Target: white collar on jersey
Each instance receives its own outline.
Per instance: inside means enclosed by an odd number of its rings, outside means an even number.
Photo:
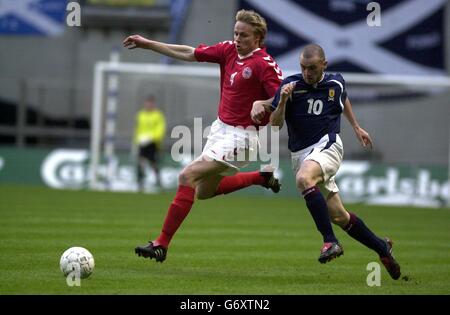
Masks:
[[[257,47],[259,48],[257,48],[251,52],[246,55],[242,56],[243,55],[238,54],[239,59],[244,59],[249,57],[253,55],[253,53],[259,50],[261,50],[261,48]]]

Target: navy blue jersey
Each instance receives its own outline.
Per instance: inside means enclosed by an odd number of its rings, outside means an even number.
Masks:
[[[289,138],[288,145],[290,152],[295,152],[308,147],[318,142],[321,138],[327,134],[336,134],[340,132],[340,116],[343,110],[347,95],[345,87],[345,82],[341,74],[325,74],[323,79],[314,86],[307,84],[303,79],[302,74],[295,74],[284,79],[275,96],[272,105],[273,111],[277,107],[280,99],[281,86],[291,82],[296,82],[292,95],[288,100],[286,104],[285,118],[288,130]]]

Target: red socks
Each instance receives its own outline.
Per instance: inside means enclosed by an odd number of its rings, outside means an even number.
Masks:
[[[217,195],[230,193],[252,185],[262,185],[266,179],[260,174],[259,170],[254,172],[241,172],[233,176],[227,176],[223,178],[219,184],[216,194]]]
[[[194,188],[188,186],[184,186],[180,185],[173,201],[169,207],[163,226],[162,231],[160,235],[154,242],[155,245],[161,245],[166,248],[167,248],[173,236],[190,211],[194,202],[195,190]]]
[[[163,226],[162,231],[158,238],[153,243],[156,245],[160,245],[167,248],[172,238],[190,211],[194,202],[195,192],[194,188],[187,186],[179,185],[177,192],[173,201],[169,207]],[[224,177],[219,184],[216,194],[226,194],[253,185],[262,185],[266,179],[257,171],[253,172],[242,172],[232,176]]]

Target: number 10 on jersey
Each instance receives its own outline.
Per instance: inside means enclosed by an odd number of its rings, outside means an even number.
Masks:
[[[315,100],[311,98],[307,100],[307,101],[309,105],[308,108],[308,113],[317,115],[321,114],[323,107],[323,102],[320,100]]]

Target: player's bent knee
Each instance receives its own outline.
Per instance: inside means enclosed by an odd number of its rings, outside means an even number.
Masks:
[[[312,187],[316,185],[316,183],[313,179],[313,178],[305,174],[297,174],[296,178],[296,182],[298,189],[302,190],[302,191],[308,188]]]
[[[213,193],[208,192],[204,192],[196,190],[196,199],[200,200],[204,200],[209,199],[215,196],[215,194]]]
[[[178,177],[178,181],[179,185],[188,186],[189,186],[193,187],[195,180],[194,174],[189,167],[187,167],[181,171]]]
[[[330,219],[332,223],[341,227],[345,227],[346,226],[348,222],[348,218],[344,215],[338,215],[330,217]]]

